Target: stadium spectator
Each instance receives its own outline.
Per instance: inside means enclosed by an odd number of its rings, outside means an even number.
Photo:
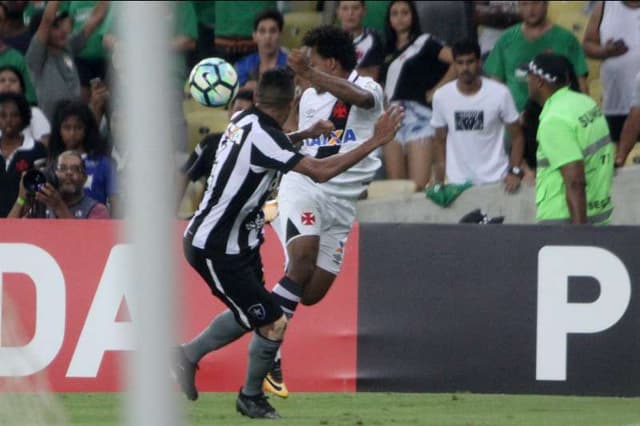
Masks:
[[[55,166],[55,174],[57,182],[57,186],[48,181],[34,194],[29,194],[23,183],[25,179],[21,179],[19,195],[8,217],[14,218],[27,217],[39,217],[53,219],[109,219],[109,213],[106,206],[88,197],[84,192],[83,187],[87,177],[85,173],[84,166],[80,153],[73,151],[65,151],[58,156]],[[44,207],[42,217],[36,212],[39,205]]]
[[[286,66],[287,55],[281,47],[280,41],[284,23],[282,15],[278,10],[268,9],[257,14],[254,21],[252,37],[257,46],[257,52],[248,55],[240,59],[235,65],[236,70],[238,74],[238,81],[241,88],[250,90],[254,90],[260,76],[264,71],[278,67],[282,67]]]
[[[454,42],[461,40],[468,39],[477,40],[477,30],[475,19],[474,1],[418,1],[415,2],[418,19],[420,23],[421,32],[429,34],[441,40],[450,45]]]
[[[384,47],[378,33],[374,30],[364,27],[363,21],[368,12],[365,0],[359,1],[339,1],[337,14],[343,30],[347,31],[353,38],[353,43],[356,49],[357,61],[356,69],[359,75],[368,76],[377,81],[380,75],[380,68],[384,61]]]
[[[628,156],[640,136],[640,72],[637,73],[635,80],[634,96],[632,102],[631,109],[624,124],[617,150],[615,163],[616,167],[623,167]]]
[[[521,123],[523,131],[525,144],[524,149],[524,159],[523,168],[525,172],[524,181],[530,183],[534,183],[535,179],[535,171],[537,164],[537,158],[536,160],[538,146],[537,137],[537,133],[539,122],[539,117],[542,110],[542,106],[532,99],[528,98],[521,115]],[[574,91],[579,92],[580,90],[578,78],[571,63],[565,56],[559,55],[560,59],[565,61],[565,65],[568,70],[569,88]],[[528,72],[528,63],[524,71]]]
[[[109,153],[108,147],[101,137],[93,114],[90,108],[80,101],[62,101],[55,112],[49,144],[49,163],[54,164],[59,154],[65,151],[72,150],[79,152],[84,162],[84,173],[87,178],[85,182],[85,191],[87,196],[109,207],[111,211],[116,211],[118,206],[115,167]]]
[[[475,11],[475,20],[478,26],[478,40],[481,47],[483,61],[505,30],[515,24],[521,21],[521,15],[518,10],[518,1],[513,1],[494,0],[490,1],[474,1]]]
[[[92,11],[90,16],[81,30],[70,36],[71,23],[67,12],[58,12],[60,2],[53,0],[48,2],[41,16],[34,16],[32,24],[38,28],[31,41],[26,56],[27,65],[33,78],[40,106],[49,120],[53,121],[54,110],[58,102],[65,99],[79,99],[81,94],[79,75],[73,59],[82,49],[85,45],[87,40],[104,19],[108,5],[108,1],[100,1]]]
[[[36,96],[31,77],[26,64],[25,59],[21,53],[15,49],[10,47],[4,42],[0,36],[0,66],[11,66],[17,69],[25,83],[25,95],[29,103],[33,104],[37,104]]]
[[[30,125],[23,130],[24,134],[33,139],[42,142],[46,147],[48,144],[48,140],[51,128],[48,120],[40,108],[36,106],[31,106],[31,120]],[[5,93],[9,92],[25,95],[25,82],[18,69],[12,66],[0,66],[0,93]]]
[[[197,30],[197,20],[192,2],[175,2],[175,7],[166,7],[166,19],[173,24],[172,36],[168,47],[172,54],[171,69],[170,67],[171,90],[166,96],[173,120],[171,124],[172,133],[171,139],[177,152],[184,153],[187,148],[187,136],[188,132],[182,104],[184,97],[184,87],[187,76],[186,61],[186,53],[194,50],[196,46]],[[107,22],[102,30],[103,40],[103,45],[111,55],[111,71],[115,73],[122,73],[118,60],[119,52],[119,40],[114,22],[115,13],[107,15]],[[120,79],[126,84],[126,75]],[[123,7],[119,3],[116,7]]]
[[[108,21],[104,18],[95,31],[91,33],[81,51],[74,56],[74,60],[78,73],[81,87],[82,99],[88,102],[90,95],[90,82],[94,79],[106,80],[106,51],[103,46],[102,41],[102,29]],[[88,21],[98,1],[93,0],[87,1],[69,1],[65,5],[61,6],[61,10],[68,13],[72,23],[72,34],[81,31]],[[108,9],[107,14],[111,13]]]
[[[201,59],[215,56],[214,40],[215,38],[215,14],[216,2],[211,0],[194,1],[193,4],[198,24],[198,34],[196,42],[196,49],[189,56],[187,65],[190,70]]]
[[[27,5],[28,1],[4,1],[3,4],[5,11],[5,17],[1,24],[1,32],[3,41],[8,45],[17,50],[23,55],[25,55],[33,34],[25,24],[24,19],[24,11]]]
[[[419,21],[414,2],[410,1],[391,1],[387,13],[386,33],[387,53],[385,95],[392,104],[401,104],[405,110],[405,116],[402,127],[396,136],[396,140],[384,147],[383,155],[386,178],[391,179],[410,179],[415,182],[417,191],[422,190],[432,177],[432,139],[434,132],[429,123],[432,115],[431,104],[434,91],[455,77],[455,71],[451,65],[453,60],[450,48],[429,34],[421,34]]]
[[[565,60],[558,55],[546,53],[537,55],[529,64],[528,83],[531,98],[543,106],[537,135],[539,141],[537,157],[536,196],[536,218],[539,223],[552,224],[570,223],[575,224],[609,224],[613,209],[611,191],[614,163],[614,150],[605,118],[594,100],[586,95],[571,90],[567,87],[569,70]]]
[[[318,303],[330,289],[342,265],[344,246],[355,218],[357,200],[366,189],[380,165],[379,157],[372,153],[351,169],[325,183],[315,182],[304,174],[294,171],[283,176],[278,193],[279,218],[273,226],[286,250],[288,261],[285,279],[272,289],[288,316],[292,316],[299,301],[308,306]],[[305,139],[299,151],[317,158],[333,158],[337,153],[357,150],[372,134],[375,122],[383,110],[383,93],[379,84],[369,77],[359,76],[355,69],[357,61],[352,39],[348,33],[333,26],[322,26],[309,31],[302,40],[306,49],[310,50],[310,56],[299,50],[289,56],[289,65],[297,75],[312,84],[300,98],[298,129],[307,129],[319,120],[329,120],[335,129],[330,135]],[[278,396],[286,397],[287,390],[282,381],[280,362],[276,362],[265,382],[267,389]]]
[[[599,1],[596,5],[589,20],[583,44],[587,56],[594,59],[602,60],[600,67],[600,78],[603,90],[602,110],[607,120],[613,141],[619,141],[623,125],[631,108],[635,75],[640,71],[640,1]]]
[[[515,25],[505,31],[496,43],[484,64],[484,73],[504,83],[508,86],[516,104],[518,111],[522,111],[528,97],[526,73],[525,69],[530,60],[537,54],[545,52],[552,52],[566,56],[572,64],[579,79],[581,92],[587,92],[586,77],[588,70],[583,50],[575,36],[569,31],[550,22],[547,16],[548,1],[519,1],[519,8],[522,15],[523,23]]]
[[[31,109],[23,95],[10,92],[0,94],[0,217],[6,217],[15,201],[19,192],[19,186],[22,173],[34,167],[37,160],[44,160],[48,154],[44,145],[22,132],[30,124],[31,116]]]
[[[524,173],[521,167],[524,141],[519,123],[519,116],[509,90],[502,84],[481,76],[481,51],[478,42],[468,40],[456,43],[452,47],[455,68],[458,78],[444,85],[435,92],[433,102],[433,117],[430,124],[435,130],[435,155],[436,159],[435,184],[444,184],[445,174],[448,183],[461,184],[468,182],[478,185],[504,181],[506,191],[511,193],[517,191]],[[505,151],[504,140],[505,127],[510,134],[512,145],[510,158]]]
[[[253,29],[253,22],[257,14],[264,10],[271,9],[277,9],[277,2],[272,0],[260,0],[256,1],[215,1],[215,46],[216,56],[224,58],[230,63],[235,63],[242,57],[256,51],[257,47],[252,37]]]
[[[227,128],[217,155],[217,165],[210,177],[210,185],[197,213],[190,222],[184,236],[184,253],[188,261],[201,276],[214,293],[229,309],[220,314],[194,339],[176,349],[173,373],[189,400],[198,399],[195,377],[198,362],[202,357],[235,341],[247,332],[254,331],[249,347],[249,359],[245,381],[236,400],[236,408],[242,414],[252,418],[279,418],[278,412],[268,403],[263,391],[263,380],[270,368],[284,336],[288,319],[276,297],[265,289],[260,252],[264,219],[261,207],[279,172],[287,173],[291,170],[310,176],[315,181],[326,182],[363,159],[379,146],[391,140],[401,119],[401,110],[393,108],[377,120],[372,137],[349,152],[320,159],[300,154],[295,150],[281,130],[281,126],[288,117],[294,96],[295,87],[292,76],[284,68],[265,71],[259,82],[256,95],[256,106],[235,116]],[[295,61],[301,62],[305,56],[300,52],[293,52]],[[292,280],[286,275],[278,285],[288,285]],[[347,46],[352,46],[350,39],[346,38]],[[246,182],[241,185],[230,183]]]

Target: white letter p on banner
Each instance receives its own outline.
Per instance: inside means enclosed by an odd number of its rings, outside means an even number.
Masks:
[[[539,251],[538,260],[537,350],[536,380],[562,381],[566,380],[567,368],[567,334],[572,333],[596,333],[607,329],[615,324],[624,314],[630,301],[631,284],[628,272],[621,260],[611,252],[598,247],[580,246],[545,246]],[[600,296],[592,303],[568,303],[569,276],[591,277],[597,280],[600,286]]]

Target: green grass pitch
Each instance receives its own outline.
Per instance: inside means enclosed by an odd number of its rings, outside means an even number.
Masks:
[[[640,426],[640,398],[579,397],[508,395],[485,395],[465,393],[449,394],[348,393],[293,393],[286,401],[273,397],[269,399],[283,417],[275,424],[296,426],[317,425],[323,426],[344,425],[356,426],[415,425],[456,426],[546,426]],[[92,393],[70,393],[57,396],[72,426],[107,426],[124,424],[121,406],[122,394]],[[253,425],[264,422],[241,417],[235,410],[235,393],[204,393],[196,403],[184,401],[185,425]]]

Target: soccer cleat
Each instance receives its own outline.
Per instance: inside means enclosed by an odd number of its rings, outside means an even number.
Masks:
[[[279,419],[280,415],[276,411],[269,403],[266,396],[263,393],[256,396],[248,396],[243,394],[241,389],[238,395],[236,402],[236,408],[238,412],[245,416],[252,418]]]
[[[268,373],[263,382],[263,389],[267,392],[271,393],[281,398],[287,398],[289,394],[288,390],[284,382],[282,372],[281,364],[281,360],[276,360],[278,361],[274,361],[271,371]]]
[[[195,374],[199,367],[198,367],[197,363],[192,363],[186,356],[182,347],[178,346],[174,351],[174,362],[172,370],[172,374],[177,383],[178,383],[185,394],[188,400],[194,401],[198,399],[198,391],[195,385]]]

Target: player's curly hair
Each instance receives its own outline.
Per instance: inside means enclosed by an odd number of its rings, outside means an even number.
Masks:
[[[337,27],[329,25],[324,25],[313,29],[306,33],[303,39],[303,44],[308,47],[315,48],[318,54],[324,58],[332,58],[339,62],[343,69],[347,71],[352,71],[355,67],[357,63],[357,58],[355,48],[350,34],[343,30]]]

